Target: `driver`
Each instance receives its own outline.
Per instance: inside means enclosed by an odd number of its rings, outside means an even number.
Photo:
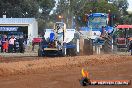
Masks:
[[[95,39],[95,42],[98,43],[102,40],[104,40],[104,37],[108,36],[107,35],[107,33],[104,26],[102,26],[102,31],[100,36]]]

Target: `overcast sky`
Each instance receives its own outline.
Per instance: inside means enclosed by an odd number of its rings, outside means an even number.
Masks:
[[[132,0],[128,0],[129,6],[128,8],[131,12],[132,10]]]

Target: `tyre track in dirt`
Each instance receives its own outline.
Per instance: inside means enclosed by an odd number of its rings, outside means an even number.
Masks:
[[[29,74],[40,73],[45,71],[62,70],[69,70],[74,67],[78,67],[81,68],[87,66],[96,66],[104,64],[110,64],[112,63],[116,65],[116,64],[121,63],[125,63],[127,61],[131,60],[131,56],[126,56],[128,57],[124,56],[114,55],[110,54],[112,55],[99,55],[83,56],[67,57],[58,57],[50,58],[46,57],[45,59],[36,57],[33,58],[33,57],[29,59],[27,58],[24,59],[24,56],[22,60],[18,58],[15,58],[16,61],[15,62],[12,60],[7,62],[3,60],[4,61],[0,63],[0,76],[18,75]],[[14,58],[9,58],[12,59]]]

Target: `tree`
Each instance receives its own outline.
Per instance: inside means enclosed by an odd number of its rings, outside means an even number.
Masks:
[[[126,12],[127,9],[129,4],[128,4],[127,0],[115,0],[114,3],[114,5],[116,5],[120,11]]]
[[[85,5],[87,1],[88,0],[59,0],[57,7],[57,8],[54,12],[55,15],[56,13],[56,17],[60,15],[64,16],[63,17],[64,22],[68,24],[66,25],[69,27],[73,26],[71,25],[72,23],[71,24],[73,18],[73,16],[74,18],[76,14],[80,12],[80,10],[82,10]]]
[[[0,11],[0,16],[4,15],[5,13],[7,16],[8,17],[16,17],[14,18],[19,17],[36,17],[34,18],[43,17],[47,17],[47,14],[48,16],[50,12],[55,5],[55,1],[53,0],[0,0],[0,8],[1,6]],[[39,13],[39,9],[42,9],[42,13]]]
[[[55,8],[55,1],[53,0],[39,0],[38,4],[39,2],[39,9],[42,9],[41,16],[40,17],[44,19],[47,19],[47,17],[51,16],[49,15],[51,11],[51,9],[52,11],[54,6]]]
[[[110,4],[108,3],[104,0],[105,1],[101,0],[103,1],[90,2],[86,2],[88,3],[84,6],[83,10],[82,10],[77,14],[77,18],[79,17],[81,19],[77,19],[79,21],[77,21],[79,25],[86,25],[85,21],[84,23],[83,20],[84,16],[85,18],[85,14],[96,13],[96,12],[99,13],[108,13],[112,14],[113,17],[118,15],[119,12],[117,7],[113,4]]]
[[[126,21],[128,24],[129,22],[127,22],[127,20],[130,20],[131,18],[129,18],[129,16],[127,16],[129,14],[127,13],[127,9],[129,4],[128,3],[127,0],[116,0],[114,1],[114,5],[117,6],[118,9],[119,11],[118,18],[121,19],[119,20],[119,24],[124,24],[125,23],[126,24]],[[128,18],[128,19],[127,19]]]
[[[39,6],[39,10],[41,10],[41,12],[39,12],[38,19],[39,32],[42,32],[44,30],[42,29],[49,28],[48,22],[49,23],[52,19],[53,21],[53,17],[55,16],[51,15],[50,14],[50,13],[53,9],[55,6],[55,0],[38,0]]]
[[[38,20],[39,24],[39,30],[44,29],[45,26],[46,28],[46,24],[50,19],[50,15],[49,15],[55,5],[55,0],[0,0],[0,16],[1,18],[4,14],[5,15],[9,18],[12,18],[10,17],[15,18],[36,18]],[[41,9],[41,13],[40,11]]]
[[[1,5],[0,12],[0,16],[5,15],[10,18],[11,17],[17,18],[18,17],[36,17],[37,13],[38,13],[38,9],[39,5],[38,5],[36,0],[32,1],[34,0],[16,0],[18,1],[14,0],[1,0],[0,7]]]
[[[67,17],[69,19],[70,17],[70,21],[68,22],[71,24],[70,22],[73,22],[71,21],[74,16],[76,19],[76,23],[78,23],[78,25],[85,25],[85,22],[82,21],[85,20],[85,14],[90,14],[88,13],[95,12],[93,13],[97,12],[108,13],[109,10],[112,14],[113,14],[118,17],[118,12],[119,14],[118,7],[113,4],[109,4],[106,0],[60,0],[60,2],[58,4],[57,8],[55,12],[58,16],[58,14],[64,15],[65,20]],[[68,20],[64,21],[66,22]],[[67,12],[69,11],[70,13]]]

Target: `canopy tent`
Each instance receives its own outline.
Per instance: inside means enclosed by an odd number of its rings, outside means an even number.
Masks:
[[[119,25],[115,28],[119,28],[117,29],[121,28],[119,29],[128,28],[126,29],[132,28],[132,25]]]
[[[11,32],[15,33],[13,32],[19,33],[20,32],[24,32],[24,30],[28,31],[26,32],[28,33],[24,33],[28,36],[29,40],[30,41],[34,40],[32,39],[38,37],[38,23],[36,19],[34,18],[0,18],[0,33],[5,32],[9,32],[7,33]],[[24,29],[25,28],[21,29],[19,28],[22,27],[27,27],[27,29]]]

